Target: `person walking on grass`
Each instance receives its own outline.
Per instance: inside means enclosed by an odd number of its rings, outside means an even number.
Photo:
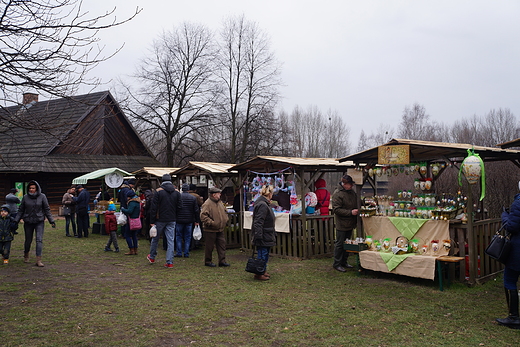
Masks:
[[[17,224],[22,218],[24,222],[25,243],[24,241],[24,262],[29,263],[29,253],[34,236],[36,233],[36,264],[39,268],[45,265],[41,262],[43,246],[44,222],[46,217],[53,229],[56,225],[51,213],[49,204],[46,195],[41,192],[40,184],[32,179],[27,185],[28,192],[22,199],[15,221]]]
[[[227,223],[228,219],[227,211],[222,201],[220,200],[222,191],[215,187],[209,188],[209,197],[202,206],[201,211],[201,221],[204,227],[203,229],[205,244],[205,266],[212,267],[217,267],[212,261],[212,256],[213,248],[216,247],[218,256],[218,265],[221,267],[227,267],[231,265],[226,262],[226,241],[224,233],[224,229]]]
[[[130,219],[135,219],[140,218],[141,208],[141,204],[139,196],[132,190],[127,190],[127,208],[122,207],[120,211],[127,216],[127,222],[128,228],[126,228],[124,236],[126,240],[127,244],[129,248],[129,252],[124,255],[138,255],[138,240],[137,235],[140,229],[131,230],[130,225]]]
[[[8,205],[2,205],[0,212],[0,253],[3,258],[3,264],[6,265],[9,263],[9,258],[10,254],[11,244],[14,239],[15,232],[17,228],[17,224],[14,222],[14,218],[10,216],[10,209]]]
[[[161,186],[157,189],[153,197],[150,215],[150,226],[156,225],[157,235],[151,240],[150,252],[147,256],[148,261],[152,264],[156,261],[158,243],[164,233],[167,239],[166,262],[164,266],[168,268],[173,268],[175,229],[178,212],[182,207],[182,201],[181,194],[175,188],[172,182],[170,174],[163,174]]]
[[[266,185],[261,188],[260,192],[261,196],[257,198],[254,204],[252,227],[252,244],[257,250],[257,257],[265,261],[264,273],[260,275],[255,274],[253,279],[265,281],[270,279],[270,275],[266,271],[271,247],[276,246],[275,216],[273,211],[270,206],[270,201],[273,195],[274,187],[269,185]]]
[[[119,248],[117,238],[117,222],[115,214],[116,208],[113,202],[110,202],[107,209],[105,213],[105,230],[109,235],[109,239],[105,247],[104,251],[112,251],[111,244],[113,243],[115,250],[115,252],[119,252]]]

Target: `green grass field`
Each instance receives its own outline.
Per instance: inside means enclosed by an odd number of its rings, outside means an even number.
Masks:
[[[437,282],[370,272],[362,277],[353,271],[342,273],[333,270],[331,258],[300,261],[271,258],[269,265],[270,281],[260,282],[244,271],[247,255],[236,249],[227,251],[230,268],[211,268],[203,266],[203,249],[193,251],[190,258],[175,258],[174,269],[163,268],[165,251],[160,249],[156,264],[150,265],[146,259],[150,242],[141,239],[138,257],[103,251],[108,236],[95,235],[81,239],[64,237],[64,221],[58,221],[57,230],[46,224],[43,255],[44,269],[34,266],[34,242],[29,265],[23,262],[23,231],[15,240],[12,247],[10,264],[0,266],[0,346],[519,346],[520,332],[496,325],[493,319],[507,315],[501,279],[471,288],[457,282],[443,292],[439,291]],[[124,239],[119,239],[122,252],[127,250]]]

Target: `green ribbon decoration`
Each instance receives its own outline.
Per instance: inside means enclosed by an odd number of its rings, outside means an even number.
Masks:
[[[470,148],[472,149],[467,149],[468,155],[464,160],[471,156],[475,156],[480,161],[481,171],[481,178],[480,176],[481,184],[481,195],[479,201],[482,201],[485,196],[486,185],[485,182],[485,172],[484,163],[483,161],[478,154],[474,152],[474,148]],[[460,165],[458,180],[459,178],[459,185],[462,186],[461,177],[464,164],[463,160],[461,167]]]

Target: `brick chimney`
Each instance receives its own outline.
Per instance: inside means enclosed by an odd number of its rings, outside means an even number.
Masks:
[[[40,95],[33,93],[23,93],[23,105],[25,105],[29,104],[34,101],[34,102],[38,102],[38,96]]]

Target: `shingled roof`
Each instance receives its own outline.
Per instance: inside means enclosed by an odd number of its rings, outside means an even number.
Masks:
[[[33,101],[24,105],[8,107],[0,110],[0,172],[66,172],[83,173],[108,167],[117,167],[130,172],[145,166],[156,166],[160,165],[147,148],[108,90],[73,97],[42,101]]]

